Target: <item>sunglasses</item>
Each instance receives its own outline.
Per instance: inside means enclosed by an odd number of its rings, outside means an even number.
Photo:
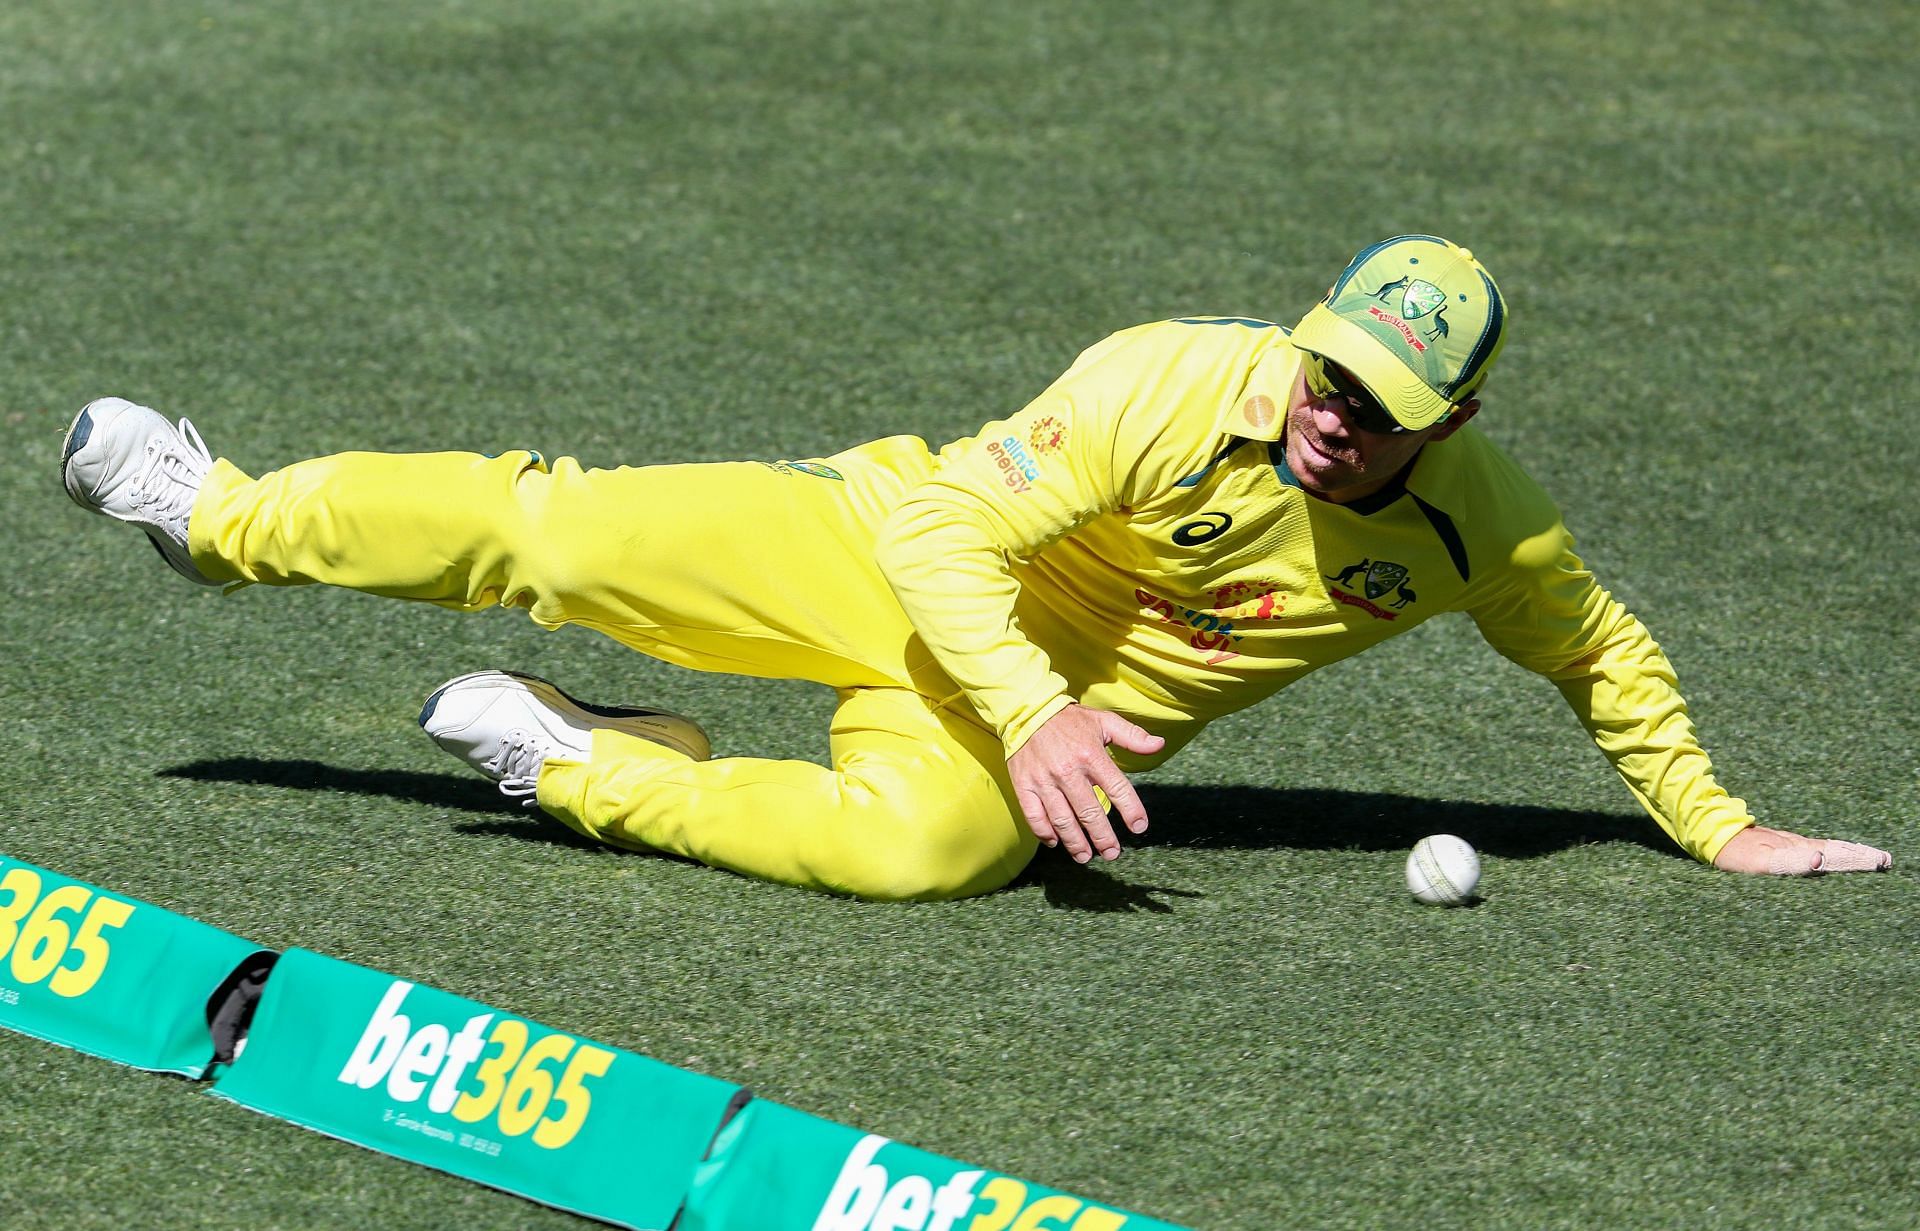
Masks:
[[[1337,398],[1344,401],[1347,417],[1361,430],[1375,434],[1400,434],[1408,430],[1395,419],[1352,374],[1319,354],[1303,351],[1305,376],[1310,393],[1324,401]]]

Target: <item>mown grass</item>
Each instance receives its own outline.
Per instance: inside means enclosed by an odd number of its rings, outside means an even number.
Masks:
[[[446,988],[904,1140],[1208,1231],[1310,1227],[1885,1227],[1920,1209],[1912,804],[1916,777],[1915,352],[1904,337],[1919,283],[1910,10],[1854,4],[1364,5],[864,2],[149,4],[18,2],[0,13],[0,484],[14,559],[0,633],[0,849],[279,946],[301,945]],[[196,419],[217,450],[254,469],[331,450],[534,447],[598,462],[813,456],[890,431],[947,439],[1021,403],[1105,331],[1192,311],[1293,318],[1359,244],[1414,229],[1470,243],[1502,279],[1517,325],[1481,422],[1559,495],[1591,564],[1655,629],[1677,664],[1725,781],[1775,822],[1894,848],[1892,876],[1794,883],[1733,879],[1670,855],[1546,688],[1494,658],[1463,621],[1440,621],[1214,728],[1153,780],[1151,838],[1109,870],[1044,857],[1008,892],[937,907],[858,905],[588,846],[508,811],[409,728],[420,697],[448,675],[498,664],[700,715],[730,753],[819,756],[829,699],[809,687],[679,674],[590,636],[327,593],[192,594],[133,537],[70,507],[54,482],[60,434],[81,402],[114,391]],[[18,1227],[558,1227],[578,1220],[254,1116],[166,1080],[1,1036],[0,1204]],[[1398,886],[1405,846],[1444,828],[1487,854],[1486,903],[1470,912],[1418,908]]]

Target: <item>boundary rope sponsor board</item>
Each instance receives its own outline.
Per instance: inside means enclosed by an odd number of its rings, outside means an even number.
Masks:
[[[213,1095],[366,1147],[627,1228],[662,1228],[674,1219],[694,1172],[741,1087],[589,1041],[464,998],[298,948],[285,952],[268,982],[243,1050],[215,1079]]]
[[[207,1092],[252,1110],[563,1210],[639,1231],[1184,1231],[1175,1226],[930,1153],[752,1096],[744,1087],[593,1042],[462,997],[296,947],[280,954],[205,923],[0,855],[0,1026],[136,1068],[214,1081]]]
[[[210,1016],[224,998],[217,995],[238,967],[263,950],[239,937],[156,906],[114,894],[22,861],[0,856],[0,1026],[136,1068],[200,1079],[216,1060]]]
[[[1087,1201],[1077,1196],[979,1168],[763,1100],[754,1100],[724,1127],[709,1156],[697,1171],[679,1231],[1132,1231],[1180,1231],[1173,1225]]]

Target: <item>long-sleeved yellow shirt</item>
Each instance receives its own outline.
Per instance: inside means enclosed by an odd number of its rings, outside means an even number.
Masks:
[[[1552,680],[1639,802],[1686,851],[1706,861],[1752,820],[1743,802],[1720,787],[1697,740],[1669,663],[1642,624],[1593,581],[1548,495],[1471,424],[1423,449],[1402,480],[1370,498],[1344,506],[1306,495],[1291,475],[1279,440],[1300,360],[1284,329],[1262,321],[1205,318],[1147,324],[1103,339],[1023,410],[941,450],[933,474],[903,499],[882,534],[878,561],[917,632],[1011,753],[1070,701],[1117,712],[1167,740],[1166,750],[1149,760],[1116,753],[1124,769],[1146,768],[1172,754],[1209,721],[1260,701],[1308,672],[1369,648],[1442,612],[1465,611],[1500,654]]]

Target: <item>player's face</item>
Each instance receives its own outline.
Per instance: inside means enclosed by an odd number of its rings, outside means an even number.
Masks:
[[[1446,438],[1477,411],[1477,401],[1462,406],[1445,423],[1416,432],[1374,432],[1361,427],[1347,398],[1335,390],[1316,392],[1303,364],[1290,404],[1283,434],[1288,465],[1306,491],[1335,503],[1347,503],[1375,493],[1407,467],[1427,442]]]

